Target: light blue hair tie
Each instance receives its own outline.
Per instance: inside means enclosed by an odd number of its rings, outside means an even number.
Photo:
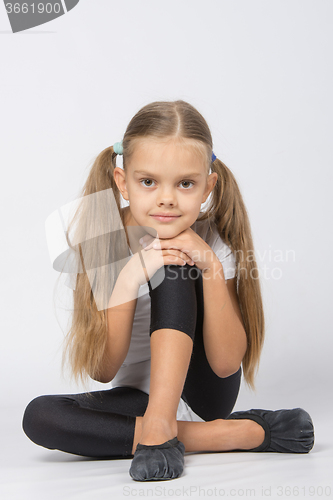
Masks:
[[[217,157],[215,155],[213,151],[212,153],[212,164],[216,159]]]
[[[123,150],[122,141],[120,142],[118,142],[113,145],[114,152],[117,154],[121,155],[123,154]]]

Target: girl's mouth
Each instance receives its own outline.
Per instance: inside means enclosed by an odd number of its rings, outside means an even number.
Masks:
[[[179,218],[181,216],[165,216],[151,215],[154,219],[159,220],[161,222],[167,222],[175,220]]]

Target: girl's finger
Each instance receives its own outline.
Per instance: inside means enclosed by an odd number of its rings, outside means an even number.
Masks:
[[[154,242],[154,238],[153,238],[150,236],[147,235],[143,236],[143,237],[139,239],[139,243],[143,246],[148,244],[152,242],[153,240]]]
[[[169,252],[170,254],[178,256],[184,263],[183,265],[187,264],[186,263],[190,265],[194,265],[194,263],[190,257],[185,253],[180,251],[174,250],[169,250]]]
[[[145,250],[147,250],[151,248],[159,248],[159,244],[158,243],[154,243],[152,242],[148,244],[148,245],[144,243],[142,245],[144,249],[145,247]]]

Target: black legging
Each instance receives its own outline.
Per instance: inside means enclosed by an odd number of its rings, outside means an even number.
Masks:
[[[49,449],[55,449],[78,455],[103,458],[132,457],[132,453],[136,416],[143,416],[148,403],[149,394],[132,387],[116,387],[108,390],[92,391],[90,398],[87,393],[56,395],[42,395],[32,400],[25,409],[22,426],[25,433],[35,443]],[[189,366],[181,397],[203,420],[208,421],[226,417],[231,413],[238,395],[241,378],[241,368],[234,374],[226,378],[220,378],[213,372],[206,358],[203,341],[203,279],[200,269],[187,265],[165,265],[165,278],[154,290],[148,281],[151,303],[151,314],[150,333],[163,328],[170,328],[182,331],[193,339],[193,349]]]

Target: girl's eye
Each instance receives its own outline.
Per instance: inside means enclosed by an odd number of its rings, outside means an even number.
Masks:
[[[184,180],[186,181],[182,181],[182,183],[185,183],[194,185],[195,184],[191,181],[188,181]]]
[[[155,182],[150,179],[143,179],[139,181],[141,182],[140,183],[147,181],[151,182]],[[182,181],[182,183],[185,183],[194,185],[194,182],[185,180],[186,181]],[[146,188],[147,187],[151,187],[151,184],[147,186],[148,185],[144,184]],[[186,188],[184,189],[188,189],[190,188]]]
[[[150,181],[151,183],[151,179],[143,179],[139,181],[141,182],[140,183],[147,181]],[[148,186],[144,185],[147,187],[150,187],[150,185]]]

